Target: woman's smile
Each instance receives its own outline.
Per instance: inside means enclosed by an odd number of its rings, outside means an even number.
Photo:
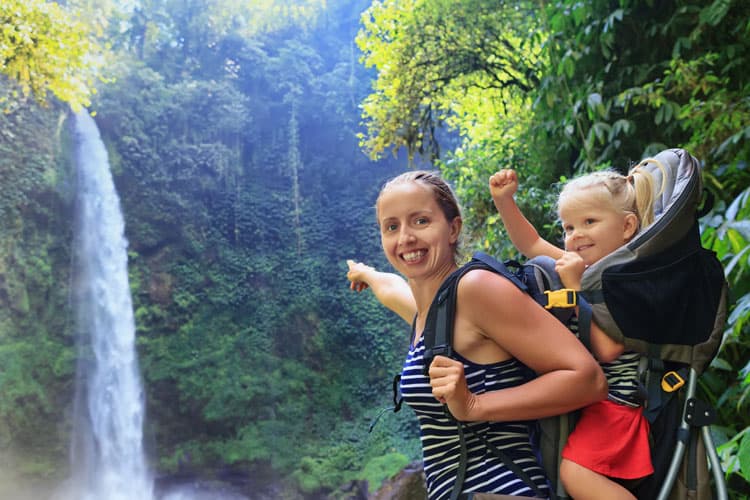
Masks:
[[[421,250],[416,250],[403,253],[401,255],[402,258],[406,263],[411,264],[417,263],[419,261],[427,254],[427,250],[423,249],[419,249]]]

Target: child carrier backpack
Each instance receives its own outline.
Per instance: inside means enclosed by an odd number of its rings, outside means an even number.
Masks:
[[[714,253],[702,247],[698,219],[710,209],[710,202],[699,209],[703,192],[699,161],[683,149],[668,149],[643,162],[641,168],[647,169],[656,180],[655,221],[626,244],[589,267],[583,274],[580,293],[591,305],[594,322],[613,339],[642,354],[642,374],[648,397],[644,414],[652,424],[652,456],[655,472],[635,489],[635,494],[642,499],[690,498],[711,499],[710,476],[713,476],[718,499],[727,498],[725,482],[709,429],[715,418],[715,409],[696,398],[697,379],[715,356],[721,344],[727,312],[728,287],[721,264]],[[710,461],[710,475],[706,459]]]
[[[524,264],[508,261],[501,263],[481,252],[444,282],[431,305],[423,334],[426,367],[435,355],[451,356],[457,281],[469,270],[481,268],[502,274],[567,324],[575,304],[579,306],[579,335],[586,345],[590,317],[613,339],[642,354],[641,376],[648,395],[644,413],[651,425],[653,474],[631,489],[638,499],[711,499],[710,480],[712,475],[719,500],[728,498],[723,474],[709,430],[716,411],[696,397],[697,379],[716,354],[720,346],[726,317],[728,288],[721,265],[716,256],[701,246],[698,219],[706,213],[698,210],[702,195],[700,164],[685,150],[669,148],[642,165],[654,176],[658,194],[655,205],[655,220],[627,244],[590,266],[583,274],[581,291],[575,294],[563,289],[550,260],[536,258]],[[553,485],[555,498],[568,498],[558,479],[560,453],[575,420],[575,414],[541,419],[539,441],[543,465]],[[460,462],[454,490],[456,495],[460,492],[465,464]],[[457,421],[463,449],[462,424]]]

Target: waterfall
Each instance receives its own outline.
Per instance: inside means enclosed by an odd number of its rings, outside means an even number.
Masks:
[[[75,115],[75,162],[77,170],[76,222],[74,236],[73,300],[76,312],[79,353],[73,436],[71,451],[72,477],[69,495],[76,500],[149,500],[153,498],[153,481],[149,472],[143,447],[144,402],[135,347],[135,326],[127,269],[127,242],[124,235],[124,222],[110,170],[108,156],[95,122],[85,109]]]

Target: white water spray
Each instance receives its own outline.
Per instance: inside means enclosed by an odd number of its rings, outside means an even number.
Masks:
[[[127,267],[127,242],[124,236],[124,222],[111,174],[107,152],[94,121],[85,109],[75,115],[75,161],[77,169],[77,208],[74,241],[74,296],[80,352],[78,372],[74,436],[71,454],[73,477],[66,496],[78,500],[153,500],[153,481],[149,473],[143,447],[144,402],[135,347],[135,327]]]

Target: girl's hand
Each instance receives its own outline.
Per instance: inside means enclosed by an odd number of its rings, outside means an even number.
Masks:
[[[490,193],[494,201],[497,203],[506,198],[512,197],[518,188],[518,179],[516,171],[511,169],[503,169],[492,175],[489,180]]]
[[[476,403],[476,396],[469,391],[465,377],[463,363],[444,356],[436,356],[431,363],[429,370],[430,381],[433,396],[442,403],[447,405],[452,415],[458,420],[464,421],[468,420],[472,409]]]
[[[580,290],[581,286],[581,277],[586,268],[586,266],[582,258],[577,254],[573,252],[566,252],[555,262],[555,269],[558,273],[563,284],[566,288],[570,288],[576,290]]]

